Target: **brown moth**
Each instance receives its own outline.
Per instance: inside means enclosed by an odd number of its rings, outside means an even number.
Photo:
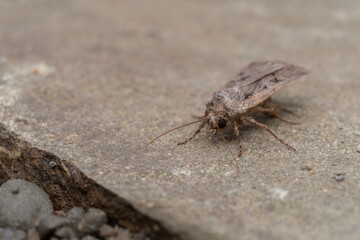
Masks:
[[[297,150],[285,142],[275,135],[267,126],[256,121],[253,116],[257,113],[263,113],[277,118],[280,120],[288,123],[297,124],[283,119],[278,115],[280,109],[278,104],[274,103],[271,99],[272,95],[291,82],[299,78],[308,73],[304,68],[283,62],[277,61],[260,61],[252,63],[241,70],[241,72],[222,89],[213,93],[211,97],[206,103],[206,108],[204,116],[198,118],[199,120],[174,128],[164,133],[152,140],[140,149],[146,147],[162,136],[175,130],[198,122],[202,122],[199,127],[192,136],[177,145],[182,145],[193,139],[207,124],[211,133],[220,135],[224,141],[236,164],[237,168],[237,172],[239,175],[240,168],[222,133],[225,128],[232,128],[239,141],[240,152],[239,157],[242,155],[242,147],[240,139],[239,125],[246,123],[260,128],[266,130],[285,146],[295,151]]]

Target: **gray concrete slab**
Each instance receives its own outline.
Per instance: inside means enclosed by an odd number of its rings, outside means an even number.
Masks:
[[[268,1],[170,1],[166,0],[144,1],[0,1],[0,122],[34,146],[70,161],[88,176],[131,203],[140,211],[163,223],[167,228],[187,239],[357,239],[360,234],[360,178],[359,174],[360,156],[356,149],[360,142],[360,80],[360,33],[358,29],[360,20],[360,6],[356,0]],[[204,132],[187,145],[179,147],[175,144],[197,128],[189,127],[166,136],[141,152],[135,149],[161,132],[192,120],[191,114],[203,114],[204,104],[212,92],[220,88],[244,66],[254,60],[269,60],[273,59],[287,61],[301,65],[313,71],[310,75],[278,93],[274,99],[296,114],[281,113],[284,118],[300,121],[301,125],[289,125],[273,119],[260,119],[285,140],[297,148],[297,152],[289,151],[266,133],[254,128],[241,128],[244,152],[240,162],[240,176],[236,177],[236,168],[221,139]],[[334,178],[337,173],[346,173],[344,181],[338,183]],[[237,152],[237,141],[230,139],[229,146]],[[306,166],[312,166],[312,171],[300,170]]]

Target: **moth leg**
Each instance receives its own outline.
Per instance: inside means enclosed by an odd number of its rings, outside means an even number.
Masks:
[[[283,111],[288,113],[299,117],[299,115],[295,114],[293,111],[286,108],[282,108],[282,112]]]
[[[274,113],[279,114],[280,110],[280,106],[279,104],[274,102],[270,97],[262,106],[263,107],[268,108],[272,108],[276,110]],[[290,110],[285,108],[281,108],[281,111],[289,113],[295,116],[300,117],[299,115],[294,113],[294,112]]]
[[[203,129],[206,123],[206,121],[203,121],[200,125],[199,127],[192,136],[185,140],[185,141],[177,143],[177,145],[183,145],[192,140],[201,130],[202,129]]]
[[[235,121],[233,122],[235,135],[238,137],[240,151],[239,153],[239,157],[241,157],[243,149],[241,142],[241,139],[239,130],[236,122]]]
[[[279,108],[279,104],[275,104],[273,108],[267,108],[259,107],[255,110],[258,112],[261,112],[271,116],[273,116],[280,120],[280,121],[285,122],[289,124],[297,125],[301,124],[299,122],[295,122],[283,119],[283,118],[278,115],[280,107]]]
[[[285,142],[274,134],[269,128],[268,126],[260,123],[251,118],[241,118],[246,121],[247,121],[255,126],[259,127],[260,128],[264,129],[270,133],[272,135],[279,141],[284,145],[288,147],[294,151],[296,151],[296,149],[290,145]]]

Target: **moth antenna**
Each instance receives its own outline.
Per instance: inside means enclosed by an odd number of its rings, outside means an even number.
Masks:
[[[220,134],[225,144],[228,151],[229,151],[233,158],[236,164],[237,168],[237,174],[239,177],[240,172],[240,168],[239,164],[230,148],[229,148],[228,144],[221,131],[219,131]]]
[[[153,139],[145,145],[142,147],[136,149],[139,150],[140,150],[147,147],[148,146],[161,137],[171,132],[176,130],[190,125],[193,124],[204,121],[208,119],[208,117],[204,117],[206,118],[203,118],[199,120],[188,123],[177,127],[169,130],[160,135]]]

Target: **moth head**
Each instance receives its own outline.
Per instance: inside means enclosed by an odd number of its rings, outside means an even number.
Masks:
[[[209,126],[209,131],[214,134],[216,134],[220,129],[224,129],[226,127],[228,120],[228,118],[223,113],[219,112],[211,112],[210,114],[209,112],[207,123]]]

